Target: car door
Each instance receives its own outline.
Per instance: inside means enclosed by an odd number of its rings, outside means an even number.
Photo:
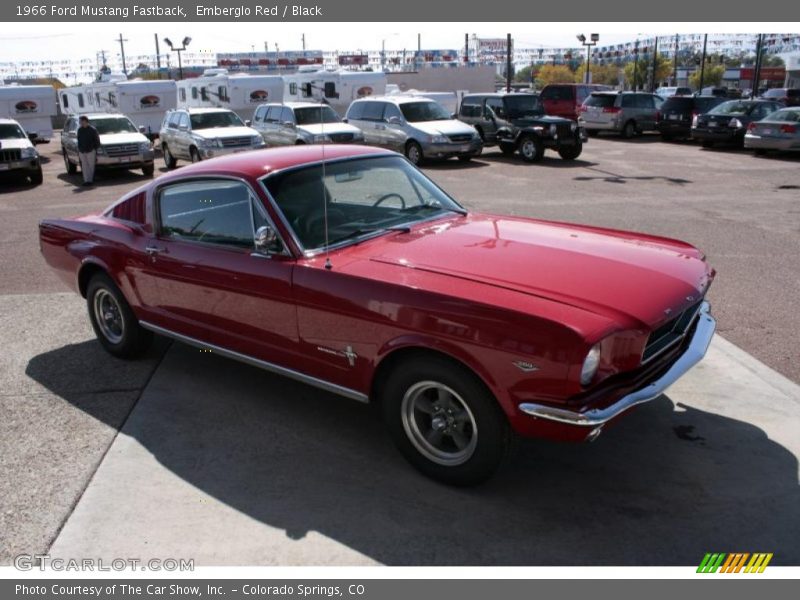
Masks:
[[[505,118],[507,117],[502,97],[489,97],[486,100],[484,113],[485,121],[484,119],[485,127],[484,134],[485,138],[488,143],[495,143],[497,139],[497,131],[502,128],[507,128],[514,130]]]
[[[262,135],[269,146],[277,146],[281,145],[281,141],[278,130],[280,125],[279,121],[281,110],[281,105],[268,105],[267,109],[264,115],[264,119],[261,127]]]
[[[639,122],[641,131],[651,130],[655,129],[655,120],[656,109],[654,96],[647,94],[639,94],[636,101],[638,117],[637,118],[637,122]]]
[[[71,116],[67,121],[62,131],[61,139],[62,143],[62,149],[70,161],[77,164],[79,161],[77,146],[77,118]]]
[[[295,260],[277,246],[274,254],[266,255],[254,251],[254,230],[263,225],[271,225],[262,204],[248,184],[234,178],[212,177],[167,183],[156,190],[153,203],[156,216],[155,233],[145,249],[150,259],[146,274],[155,281],[156,301],[152,311],[160,326],[186,336],[264,360],[284,365],[296,350],[298,342],[296,312],[292,295],[292,276]]]
[[[397,151],[403,151],[408,137],[406,130],[408,126],[398,106],[393,103],[385,103],[382,118],[382,122],[383,128],[380,130],[382,139],[382,145]],[[399,122],[391,123],[388,121],[393,117],[399,118]]]
[[[254,112],[253,119],[251,124],[252,128],[259,132],[266,143],[268,141],[264,129],[265,117],[268,110],[268,106],[264,105],[259,105]]]
[[[290,108],[285,106],[281,107],[278,126],[278,136],[282,145],[293,145],[298,141],[297,128],[295,116],[293,110]]]
[[[364,131],[366,143],[370,145],[383,146],[384,142],[383,129],[385,129],[384,124],[382,123],[384,107],[384,103],[379,101],[368,101],[363,103],[363,110],[360,120],[362,124],[360,127]]]
[[[178,125],[175,131],[175,139],[174,146],[177,151],[177,155],[181,158],[187,160],[191,160],[190,149],[192,144],[191,131],[191,122],[190,115],[186,112],[181,112],[178,121]]]

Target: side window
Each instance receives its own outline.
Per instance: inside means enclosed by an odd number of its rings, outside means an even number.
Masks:
[[[575,92],[578,104],[582,104],[585,99],[589,96],[590,92],[589,88],[585,86],[578,86],[575,88]]]
[[[190,128],[190,118],[188,114],[188,113],[183,112],[185,113],[181,113],[179,119],[178,123],[179,127],[184,127],[188,129]]]
[[[654,109],[654,100],[653,96],[647,95],[640,95],[637,99],[637,103],[639,108],[648,109]]]
[[[476,98],[465,98],[462,102],[460,109],[460,115],[466,117],[480,117],[480,99]]]
[[[180,98],[181,102],[185,102],[186,100],[186,89],[184,88],[180,88],[179,95],[180,93]]]
[[[163,237],[178,240],[216,244],[223,246],[250,249],[254,247],[253,199],[248,187],[241,182],[222,180],[207,180],[187,183],[180,183],[168,186],[160,192],[158,204],[159,218],[159,234]]]
[[[379,121],[383,118],[384,104],[386,103],[373,101],[371,102],[364,102],[363,111],[361,118],[362,120],[373,121]]]
[[[635,96],[630,94],[624,94],[621,99],[621,107],[626,108],[631,108],[636,106],[635,101]]]
[[[347,114],[348,119],[353,119],[357,120],[363,118],[363,113],[365,102],[353,102],[350,107]]]
[[[486,106],[492,109],[493,112],[500,118],[505,118],[505,110],[503,102],[501,98],[488,98],[486,101]]]
[[[79,108],[84,108],[85,104],[84,103],[84,97],[83,93],[79,93],[77,96]]]
[[[264,107],[260,107],[255,111],[253,120],[255,123],[259,123],[263,121],[263,118],[266,110]]]
[[[66,93],[62,93],[62,102],[63,106],[65,109],[69,108],[69,97]]]
[[[387,120],[391,117],[397,117],[402,119],[402,115],[400,109],[395,105],[390,103],[386,103],[383,115],[383,119]]]
[[[292,95],[297,95],[297,83],[292,81],[289,85],[289,94]]]
[[[192,99],[196,100],[198,97],[198,92],[197,88],[193,86],[191,89],[191,95]]]
[[[207,88],[204,86],[200,88],[200,96],[203,101],[207,101],[208,97]]]
[[[283,107],[283,108],[280,114],[280,123],[284,123],[288,122],[293,123],[295,122],[294,114],[292,110],[287,107]]]
[[[230,100],[227,93],[227,87],[225,86],[219,86],[218,91],[218,93],[220,101],[222,101],[229,102]]]
[[[281,110],[281,106],[272,106],[269,107],[265,117],[265,121],[269,123],[275,123],[279,121],[280,114]]]

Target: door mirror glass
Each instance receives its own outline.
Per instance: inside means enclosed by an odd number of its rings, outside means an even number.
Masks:
[[[261,225],[256,231],[254,241],[256,251],[262,254],[271,254],[279,251],[280,243],[277,233],[270,225]]]
[[[245,120],[245,126],[250,127],[252,125],[252,121],[248,119],[249,120]]]

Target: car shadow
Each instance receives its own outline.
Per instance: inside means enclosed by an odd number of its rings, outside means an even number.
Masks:
[[[100,171],[96,173],[93,187],[82,187],[83,179],[80,170],[77,174],[59,173],[56,177],[63,182],[74,186],[73,193],[82,193],[95,188],[110,187],[121,185],[136,183],[144,184],[152,180],[153,176],[142,175],[141,171],[127,170],[111,170],[107,171]],[[156,172],[160,172],[157,168]]]
[[[122,431],[136,440],[163,467],[198,490],[253,519],[285,532],[287,544],[316,532],[378,562],[391,565],[697,565],[706,551],[773,551],[773,564],[799,564],[800,498],[797,458],[760,429],[749,423],[672,402],[664,396],[636,410],[592,444],[568,444],[525,440],[497,476],[479,488],[459,489],[437,484],[413,471],[394,450],[373,407],[350,402],[290,380],[180,344],[172,345]],[[28,362],[26,373],[65,401],[105,423],[108,412],[101,404],[81,402],[63,369],[92,369],[76,357],[92,355],[89,341],[40,354]],[[196,528],[189,513],[185,522],[171,523],[170,528]],[[114,485],[143,490],[142,483],[117,481]]]
[[[572,179],[575,181],[589,182],[596,181],[600,181],[617,184],[627,184],[628,182],[645,181],[661,181],[668,184],[682,186],[693,183],[692,180],[676,177],[659,176],[655,175],[639,176],[629,176],[589,166],[588,170],[598,174],[596,175],[587,175],[577,176]]]
[[[482,161],[483,154],[468,161],[463,161],[455,159],[439,160],[425,160],[420,167],[424,170],[468,170],[477,169],[490,166],[487,163]]]
[[[606,133],[604,132],[590,137],[589,144],[594,139],[613,142],[619,142],[629,144],[643,144],[654,143],[663,141],[660,134],[656,132],[647,132],[636,135],[630,138],[626,138],[617,133]]]
[[[558,154],[553,151],[547,150],[541,160],[537,162],[531,163],[525,161],[516,153],[512,155],[506,155],[499,151],[485,153],[480,157],[484,160],[494,163],[500,163],[521,168],[532,168],[544,166],[551,168],[574,168],[589,167],[597,165],[598,163],[579,158],[572,160],[563,160]]]

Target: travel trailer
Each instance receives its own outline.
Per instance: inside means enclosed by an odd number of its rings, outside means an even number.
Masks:
[[[432,100],[443,106],[450,114],[457,113],[463,97],[469,93],[468,90],[458,90],[451,92],[438,91],[434,92],[424,91],[413,89],[402,91],[399,86],[392,84],[387,85],[386,95],[411,96],[425,98]]]
[[[307,70],[302,69],[296,73],[285,76],[284,101],[324,102],[328,104],[342,116],[346,113],[348,107],[353,100],[373,95],[382,95],[386,92],[387,78],[384,72],[352,71]]]
[[[282,77],[275,75],[251,75],[243,73],[230,74],[226,69],[217,69],[206,69],[201,77],[186,79],[178,82],[178,105],[182,108],[215,107],[231,109],[243,120],[251,120],[255,109],[258,105],[267,102],[283,102],[284,84]]]
[[[59,101],[62,111],[66,114],[80,114],[104,112],[125,114],[142,131],[151,138],[157,137],[165,112],[177,108],[177,89],[176,82],[172,80],[156,80],[128,79],[121,73],[102,74],[98,80],[87,85],[64,88],[59,92]]]
[[[53,136],[52,119],[57,114],[56,93],[53,87],[49,85],[22,85],[12,84],[0,86],[0,118],[8,118],[17,121],[29,137],[33,143],[48,143]]]

